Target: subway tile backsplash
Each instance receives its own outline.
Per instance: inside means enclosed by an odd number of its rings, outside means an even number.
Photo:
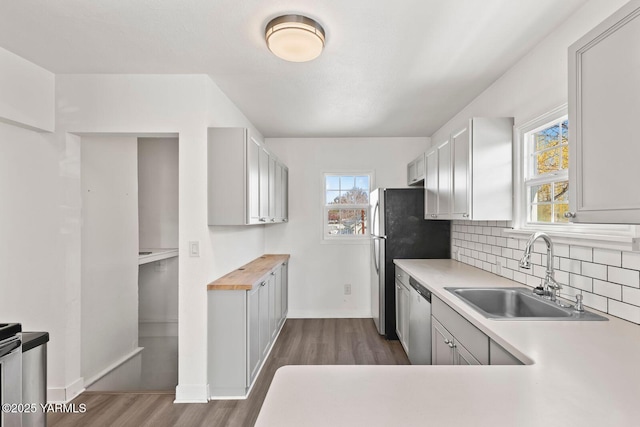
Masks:
[[[554,244],[554,256],[555,278],[563,287],[560,292],[561,296],[574,301],[576,294],[583,294],[584,305],[640,325],[640,253],[627,252],[576,245]],[[521,269],[518,264],[526,243],[526,239],[516,239],[505,234],[503,230],[511,227],[511,223],[504,221],[452,221],[452,258],[476,267],[532,287],[539,285],[544,277],[546,264],[546,245],[542,242],[536,242],[531,258],[533,266],[531,270]]]

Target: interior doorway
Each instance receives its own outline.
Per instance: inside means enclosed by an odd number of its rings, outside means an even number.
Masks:
[[[176,391],[178,374],[178,135],[103,135],[82,135],[81,150],[82,227],[81,352],[81,372],[88,391],[118,391],[137,390]]]

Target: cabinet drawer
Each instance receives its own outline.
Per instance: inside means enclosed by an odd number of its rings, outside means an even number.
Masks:
[[[482,364],[489,364],[489,339],[486,335],[437,297],[432,296],[432,314],[474,357]]]
[[[400,268],[396,266],[395,269],[396,276],[396,280],[401,283],[408,287],[410,286],[409,281],[409,277],[408,273],[407,273]]]

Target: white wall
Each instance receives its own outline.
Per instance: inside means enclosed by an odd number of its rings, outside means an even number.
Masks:
[[[406,187],[406,165],[429,146],[428,138],[352,138],[280,139],[273,138],[265,140],[268,146],[289,168],[289,223],[266,226],[266,253],[290,253],[289,274],[289,317],[371,317],[370,270],[371,258],[369,240],[362,244],[322,244],[323,197],[322,173],[326,171],[373,171],[375,175],[374,187]],[[352,284],[352,295],[344,296],[344,284]]]
[[[69,193],[62,191],[63,185],[75,175],[79,176],[79,169],[67,168],[60,158],[79,159],[79,150],[69,149],[46,135],[0,122],[0,243],[0,289],[3,296],[0,300],[1,321],[21,322],[24,330],[50,332],[48,349],[50,398],[54,400],[66,400],[66,390],[73,394],[81,389],[79,340],[80,332],[80,294],[79,290],[80,264],[67,256],[70,251],[80,252],[80,241],[74,238],[74,229],[79,227],[80,191]],[[71,212],[76,218],[75,222],[66,220]]]
[[[179,354],[179,383],[176,396],[177,401],[203,401],[207,398],[206,386],[207,324],[206,285],[218,277],[264,253],[264,227],[207,227],[207,167],[206,163],[207,126],[252,126],[243,115],[207,76],[197,75],[184,76],[166,75],[61,75],[56,78],[57,107],[56,138],[69,148],[58,159],[70,169],[78,161],[72,156],[80,140],[71,133],[125,134],[166,133],[179,135]],[[79,180],[64,182],[58,190],[62,194],[79,192]],[[66,252],[73,268],[79,269],[79,250],[70,245]],[[201,245],[201,257],[188,257],[188,241],[199,241]],[[68,212],[67,221],[80,221],[80,217]],[[44,214],[56,214],[55,210]],[[79,235],[72,234],[79,241]],[[52,371],[59,366],[51,366]]]
[[[138,210],[137,140],[133,137],[83,137],[81,144],[82,236],[81,337],[81,375],[88,382],[106,368],[136,350],[138,346]]]
[[[179,217],[179,176],[178,163],[179,142],[177,138],[138,138],[138,182],[139,248],[177,248],[179,240],[178,231]],[[138,270],[139,308],[139,336],[176,336],[178,321],[178,257],[141,265]]]
[[[0,100],[0,121],[35,130],[54,131],[55,78],[54,74],[0,47]]]
[[[138,206],[139,226],[139,248],[178,248],[178,199],[179,195],[178,138],[138,138],[138,176],[139,202]]]
[[[437,144],[447,139],[449,134],[464,125],[471,117],[480,116],[496,117],[501,116],[514,117],[516,127],[568,102],[568,62],[567,51],[569,46],[583,35],[625,4],[628,0],[592,0],[575,13],[480,95],[456,115],[445,125],[432,135],[432,144]]]

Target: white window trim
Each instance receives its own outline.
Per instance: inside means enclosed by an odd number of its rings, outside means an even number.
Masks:
[[[354,235],[337,235],[333,236],[328,234],[326,219],[327,213],[330,208],[326,206],[326,190],[325,186],[326,180],[326,176],[338,175],[369,176],[369,192],[376,188],[374,184],[375,178],[374,171],[370,170],[333,170],[321,172],[321,193],[320,207],[321,215],[321,244],[325,244],[370,245],[370,225],[371,223],[370,212],[368,212],[366,228],[366,234]],[[364,208],[368,211],[370,206],[368,205],[348,205],[355,209]]]
[[[533,232],[543,231],[550,235],[558,243],[588,246],[600,248],[631,251],[632,250],[640,250],[640,228],[633,225],[577,224],[543,224],[527,223],[527,198],[524,175],[524,165],[526,153],[524,148],[525,134],[542,127],[547,123],[560,119],[568,113],[568,106],[564,104],[515,128],[514,161],[514,214],[513,229],[503,230],[506,234],[516,238],[527,239]],[[569,124],[569,134],[571,134],[571,124]]]

